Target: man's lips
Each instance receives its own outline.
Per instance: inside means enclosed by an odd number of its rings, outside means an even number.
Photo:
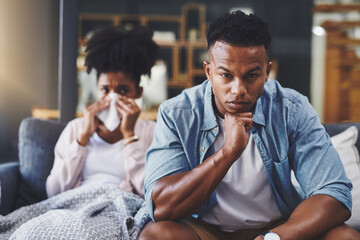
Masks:
[[[232,108],[242,108],[251,104],[251,102],[241,101],[230,101],[232,102],[227,102],[228,105]]]

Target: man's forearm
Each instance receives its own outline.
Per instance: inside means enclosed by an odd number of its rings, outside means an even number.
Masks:
[[[206,201],[225,175],[232,164],[236,159],[226,154],[221,148],[219,151],[207,159],[201,164],[190,171],[165,177],[159,180],[155,185],[152,196],[154,204],[154,216],[156,221],[167,220],[175,220],[183,218],[192,214]]]
[[[271,230],[280,236],[282,240],[288,239],[295,240],[299,239],[303,240],[310,239],[316,239],[331,229],[345,222],[351,215],[348,209],[334,198],[327,195],[320,195],[315,195],[303,201],[293,212],[287,222]]]

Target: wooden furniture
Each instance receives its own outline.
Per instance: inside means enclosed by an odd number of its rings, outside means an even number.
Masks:
[[[182,6],[181,15],[154,15],[122,14],[79,13],[78,40],[78,45],[83,47],[87,40],[91,32],[100,27],[113,26],[117,26],[127,28],[134,26],[147,26],[156,32],[163,33],[172,33],[175,38],[157,38],[153,37],[160,47],[160,53],[168,52],[167,56],[161,56],[167,64],[169,75],[167,84],[168,88],[180,90],[193,86],[201,81],[205,80],[206,76],[199,58],[206,55],[207,50],[206,37],[206,30],[207,26],[206,19],[206,10],[204,4],[190,3]],[[47,109],[35,106],[32,110],[32,116],[36,118],[45,119],[59,119],[59,111],[56,109]],[[141,112],[140,118],[156,120],[157,112],[157,107]],[[81,117],[83,113],[77,113],[76,117]],[[78,67],[79,71],[83,69]]]
[[[359,55],[360,39],[352,37],[349,33],[360,27],[360,20],[358,21],[326,21],[321,25],[326,31],[325,75],[324,88],[324,106],[323,123],[330,123],[360,121],[360,60]],[[318,5],[314,7],[314,12],[337,12],[360,11],[360,5],[347,5],[336,4],[332,5]]]
[[[59,111],[56,109],[49,109],[38,107],[33,107],[32,112],[32,117],[40,119],[49,120],[55,120],[59,119]],[[158,112],[157,108],[153,108],[155,109],[150,109],[146,111],[142,111],[140,115],[140,118],[145,119],[152,120],[156,121],[157,113]],[[83,115],[83,113],[78,112],[76,115],[76,117],[82,117]]]
[[[80,46],[85,43],[87,34],[99,27],[108,26],[118,26],[126,28],[134,26],[147,26],[156,32],[171,32],[175,35],[174,39],[163,40],[153,37],[160,47],[160,53],[169,50],[172,56],[166,56],[163,60],[167,63],[169,71],[168,88],[186,88],[195,85],[197,76],[204,80],[206,76],[201,64],[199,64],[199,58],[202,53],[206,52],[207,46],[205,37],[206,33],[206,13],[204,4],[190,3],[183,5],[181,15],[149,15],[127,14],[115,14],[79,13],[79,33],[78,37]]]

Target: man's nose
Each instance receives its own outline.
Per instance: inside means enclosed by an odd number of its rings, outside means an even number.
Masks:
[[[243,97],[247,92],[247,88],[245,84],[241,79],[235,78],[232,85],[231,89],[231,93],[237,98]]]

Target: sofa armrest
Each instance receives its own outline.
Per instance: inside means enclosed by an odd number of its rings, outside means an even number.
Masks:
[[[18,187],[19,171],[19,162],[10,162],[6,163],[0,164],[0,185],[1,189],[0,202],[0,213],[1,215],[5,215],[9,213],[13,210],[14,205]]]

